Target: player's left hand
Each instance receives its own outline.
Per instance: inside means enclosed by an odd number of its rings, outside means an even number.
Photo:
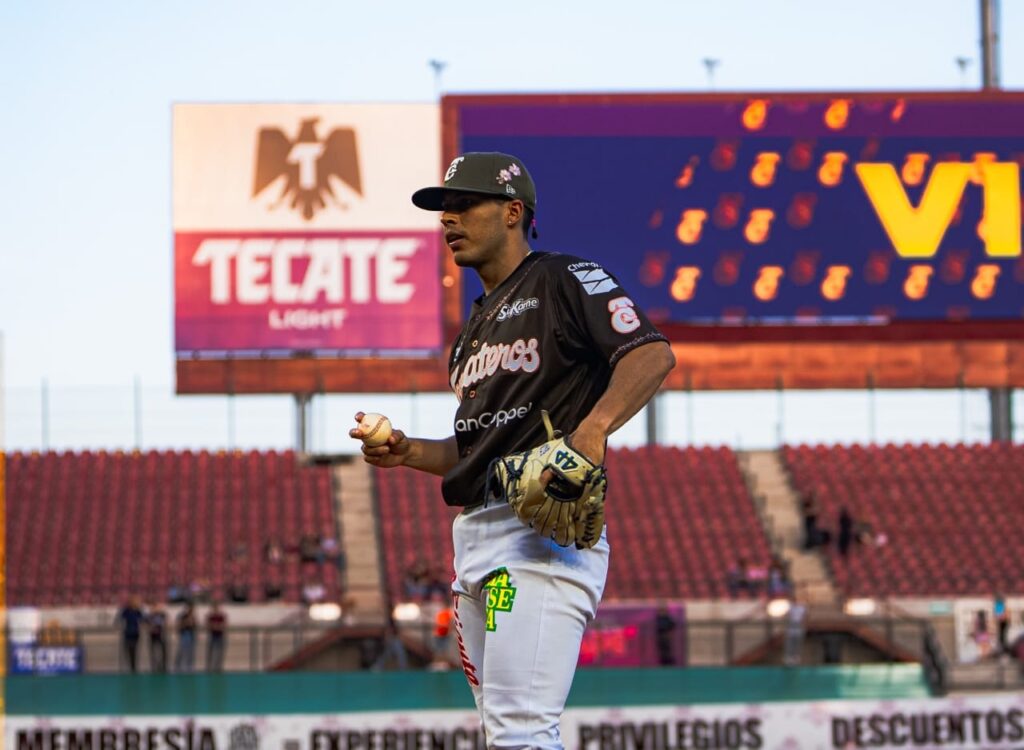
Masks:
[[[605,458],[607,437],[599,430],[590,429],[584,423],[579,426],[576,431],[568,437],[567,442],[571,447],[587,458],[595,465],[603,464]],[[554,477],[554,472],[545,469],[540,478],[541,487],[545,487]]]
[[[604,499],[607,486],[607,476],[604,464],[596,464],[576,446],[556,433],[546,410],[541,413],[548,439],[544,444],[528,450],[495,459],[489,469],[488,488],[510,504],[517,517],[540,534],[562,546],[574,545],[579,549],[590,549],[600,540],[604,525]],[[587,446],[604,460],[604,438],[594,441],[589,430],[582,430]]]

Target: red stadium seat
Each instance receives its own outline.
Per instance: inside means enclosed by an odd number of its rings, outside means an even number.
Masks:
[[[802,493],[814,492],[821,506],[820,525],[836,529],[841,508],[846,506],[854,519],[870,524],[872,531],[887,536],[886,546],[865,548],[855,544],[844,561],[834,545],[826,551],[837,585],[849,594],[920,596],[1008,593],[1024,591],[1019,573],[1024,543],[1019,531],[1024,521],[1024,445],[890,445],[882,446],[787,446],[782,451],[795,487]]]
[[[222,595],[231,575],[230,557],[240,544],[245,544],[246,563],[240,568],[250,591],[262,591],[266,576],[262,559],[264,542],[273,535],[294,546],[302,532],[339,538],[334,519],[330,470],[326,467],[297,467],[293,453],[257,452],[84,452],[78,453],[11,453],[7,458],[8,594],[11,605],[112,604],[131,593],[149,599],[162,599],[171,585],[205,580],[215,587],[214,595]],[[294,602],[300,596],[297,559],[286,557],[285,570],[296,583],[287,593]],[[329,598],[339,597],[340,580],[328,563],[323,570]]]

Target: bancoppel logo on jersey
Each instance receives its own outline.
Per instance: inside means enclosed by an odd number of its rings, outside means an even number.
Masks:
[[[525,406],[515,407],[494,412],[485,412],[477,416],[457,419],[455,423],[455,432],[469,432],[492,427],[500,427],[525,417],[532,410],[532,401]]]
[[[525,299],[518,299],[509,304],[502,305],[496,318],[497,322],[501,322],[520,315],[526,311],[531,309],[535,309],[539,307],[539,300],[536,298],[529,298]]]
[[[589,262],[571,263],[568,268],[581,284],[588,295],[602,294],[618,287],[617,283],[612,279],[602,267],[595,263]]]

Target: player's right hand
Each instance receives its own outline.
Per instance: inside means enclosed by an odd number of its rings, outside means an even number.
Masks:
[[[373,448],[363,443],[362,450],[365,462],[383,468],[389,468],[403,465],[409,457],[411,443],[402,430],[394,429],[385,444]],[[353,439],[362,440],[364,436],[359,426],[364,416],[364,412],[360,411],[355,414],[356,427],[350,430],[349,434]]]

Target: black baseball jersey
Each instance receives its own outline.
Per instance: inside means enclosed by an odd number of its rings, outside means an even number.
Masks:
[[[460,506],[483,503],[489,463],[495,458],[539,445],[547,439],[541,419],[541,409],[549,411],[554,428],[570,435],[593,408],[606,389],[616,362],[635,347],[666,339],[646,318],[615,279],[596,263],[563,254],[535,252],[527,256],[510,276],[489,294],[474,301],[470,317],[453,346],[449,364],[450,383],[460,403],[454,423],[460,461],[443,479],[442,489],[446,504]]]

